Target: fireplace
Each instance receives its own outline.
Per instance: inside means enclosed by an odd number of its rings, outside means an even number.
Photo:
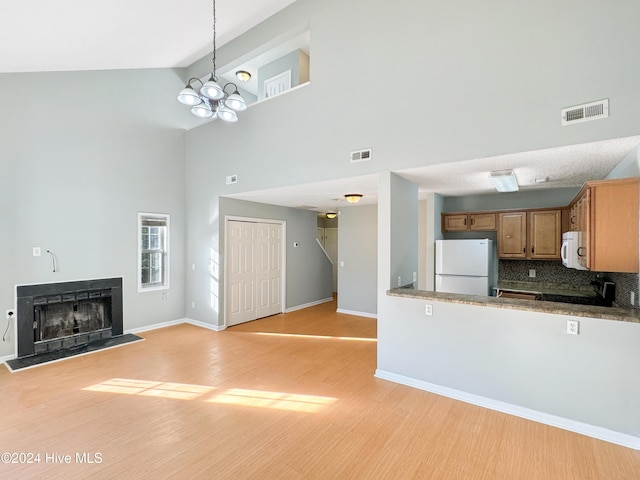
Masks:
[[[111,278],[68,282],[17,286],[17,358],[57,351],[76,348],[123,334],[122,282],[122,278]]]

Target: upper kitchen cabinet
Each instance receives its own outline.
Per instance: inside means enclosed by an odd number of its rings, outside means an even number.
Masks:
[[[496,231],[496,213],[454,213],[452,214],[442,214],[442,228],[443,232],[454,231]]]
[[[633,273],[638,272],[639,254],[639,177],[623,179],[587,182],[570,205],[570,220],[572,230],[580,232],[578,254],[582,265],[589,270],[601,272],[624,272]]]
[[[539,210],[512,212],[503,212],[498,214],[498,253],[500,258],[511,259],[559,260],[562,234],[562,212],[559,208],[551,210]]]

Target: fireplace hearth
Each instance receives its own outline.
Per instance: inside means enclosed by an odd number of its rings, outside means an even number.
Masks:
[[[110,278],[68,282],[17,286],[17,359],[30,356],[83,347],[92,343],[101,342],[123,334],[122,282],[122,278]]]

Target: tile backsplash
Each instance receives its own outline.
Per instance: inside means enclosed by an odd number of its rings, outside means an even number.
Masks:
[[[499,260],[498,271],[499,280],[533,282],[556,283],[579,285],[588,285],[595,278],[596,272],[571,269],[564,267],[561,262],[528,260],[524,261],[512,260]],[[639,308],[639,276],[635,273],[610,273],[605,275],[616,283],[616,297],[615,301],[619,306],[627,308]],[[635,292],[635,306],[631,305],[630,298],[631,292]],[[536,271],[536,278],[529,277],[529,271],[532,269]]]

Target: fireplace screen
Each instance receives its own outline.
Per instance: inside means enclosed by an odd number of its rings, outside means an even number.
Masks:
[[[111,328],[110,307],[110,298],[103,298],[39,305],[34,305],[34,343],[63,337]]]

